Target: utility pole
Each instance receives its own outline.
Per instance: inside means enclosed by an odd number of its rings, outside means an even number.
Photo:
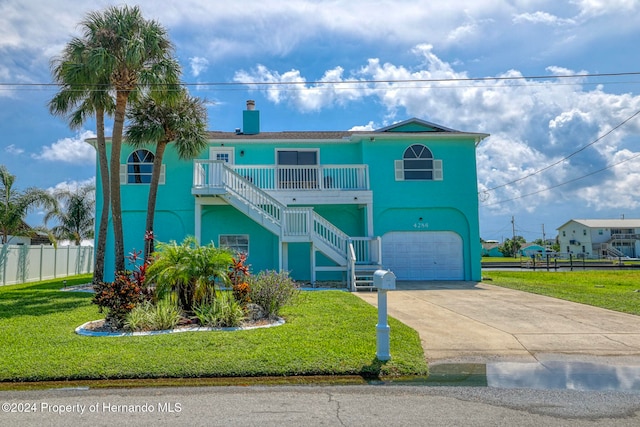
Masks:
[[[515,228],[515,222],[514,217],[513,215],[511,220],[512,226],[512,243],[513,257],[516,258],[517,251],[516,250]]]
[[[546,247],[546,241],[545,228],[543,223],[542,225],[542,230],[543,242],[543,246]]]

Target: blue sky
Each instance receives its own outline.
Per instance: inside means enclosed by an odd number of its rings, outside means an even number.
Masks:
[[[83,140],[94,135],[94,123],[88,123],[82,131],[70,131],[62,120],[49,115],[46,106],[56,88],[39,84],[51,82],[49,63],[77,31],[77,25],[89,11],[123,3],[139,5],[147,18],[159,21],[169,31],[191,93],[209,101],[209,129],[230,131],[240,126],[246,99],[254,99],[261,114],[261,126],[264,131],[376,129],[413,116],[459,130],[492,134],[477,147],[481,237],[501,240],[512,235],[512,215],[517,233],[531,240],[542,237],[543,224],[547,238],[556,236],[556,228],[572,218],[640,218],[640,115],[640,75],[573,77],[566,76],[640,72],[640,3],[636,0],[457,0],[443,3],[426,0],[344,1],[279,0],[241,1],[234,0],[162,2],[142,0],[134,3],[118,1],[70,2],[66,0],[0,0],[0,160],[17,178],[17,186],[51,188],[77,185],[95,179],[94,152]],[[244,84],[260,82],[300,84],[262,86]],[[28,222],[38,226],[42,216],[34,212]]]

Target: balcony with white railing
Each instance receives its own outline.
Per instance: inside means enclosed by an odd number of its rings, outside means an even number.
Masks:
[[[371,197],[368,165],[322,165],[300,166],[258,165],[230,165],[216,160],[195,160],[192,191],[193,195],[214,195],[223,194],[225,186],[223,169],[225,165],[233,170],[236,174],[280,200],[295,200],[298,204],[309,203],[321,203],[322,196],[331,196],[331,201],[335,203],[358,200],[362,203],[366,203]]]

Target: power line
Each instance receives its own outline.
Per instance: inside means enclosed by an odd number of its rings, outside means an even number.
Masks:
[[[507,76],[495,77],[472,77],[450,78],[429,78],[421,79],[417,78],[405,79],[374,79],[352,80],[329,80],[307,81],[291,81],[287,82],[277,81],[258,82],[252,81],[218,82],[184,82],[180,85],[187,86],[288,86],[313,85],[333,85],[356,84],[354,85],[385,83],[431,83],[456,82],[501,81],[534,80],[584,78],[614,77],[633,76],[640,76],[640,71],[638,72],[600,73],[592,73],[557,75]],[[59,86],[59,83],[30,83],[0,82],[0,87],[7,86],[21,87],[50,86]],[[110,85],[90,85],[96,87],[112,86]]]
[[[624,120],[620,123],[590,143],[573,152],[567,156],[545,167],[528,174],[524,176],[506,183],[482,191],[484,193],[495,190],[506,186],[511,185],[531,177],[547,170],[561,163],[600,141],[631,120],[640,114],[640,110]]]
[[[567,184],[572,183],[607,170],[617,166],[621,164],[635,159],[640,157],[640,153],[633,156],[595,171],[573,179],[530,193],[525,194],[520,196],[509,199],[501,200],[496,202],[488,203],[483,203],[482,206],[489,206],[517,200],[551,190]]]

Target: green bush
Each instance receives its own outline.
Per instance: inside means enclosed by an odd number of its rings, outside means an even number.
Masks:
[[[155,306],[151,317],[152,323],[151,325],[153,330],[161,330],[174,329],[178,324],[182,317],[182,313],[175,303],[168,298],[159,300]]]
[[[249,301],[262,307],[270,318],[278,316],[282,307],[292,302],[299,293],[299,289],[294,280],[290,278],[287,272],[264,271],[255,276],[249,277]]]
[[[182,316],[181,312],[174,302],[167,298],[158,301],[155,305],[148,301],[138,305],[132,311],[128,313],[124,324],[126,329],[133,331],[166,330],[173,329],[177,326]]]
[[[201,325],[212,327],[235,327],[240,326],[245,317],[245,313],[240,302],[236,300],[230,292],[219,292],[214,299],[209,302],[204,302],[195,306],[194,311]]]
[[[150,301],[145,301],[145,302],[136,306],[126,315],[124,322],[124,328],[130,331],[146,331],[151,329],[151,321],[150,319],[151,315],[152,305]]]
[[[156,251],[146,272],[147,283],[155,283],[158,299],[170,295],[175,295],[179,307],[187,313],[190,314],[196,304],[201,304],[215,296],[216,292],[215,287],[216,280],[225,284],[229,282],[228,273],[233,261],[232,253],[225,249],[216,248],[212,245],[199,246],[194,237],[189,236],[179,245],[174,241],[167,243],[159,243],[157,253]]]

